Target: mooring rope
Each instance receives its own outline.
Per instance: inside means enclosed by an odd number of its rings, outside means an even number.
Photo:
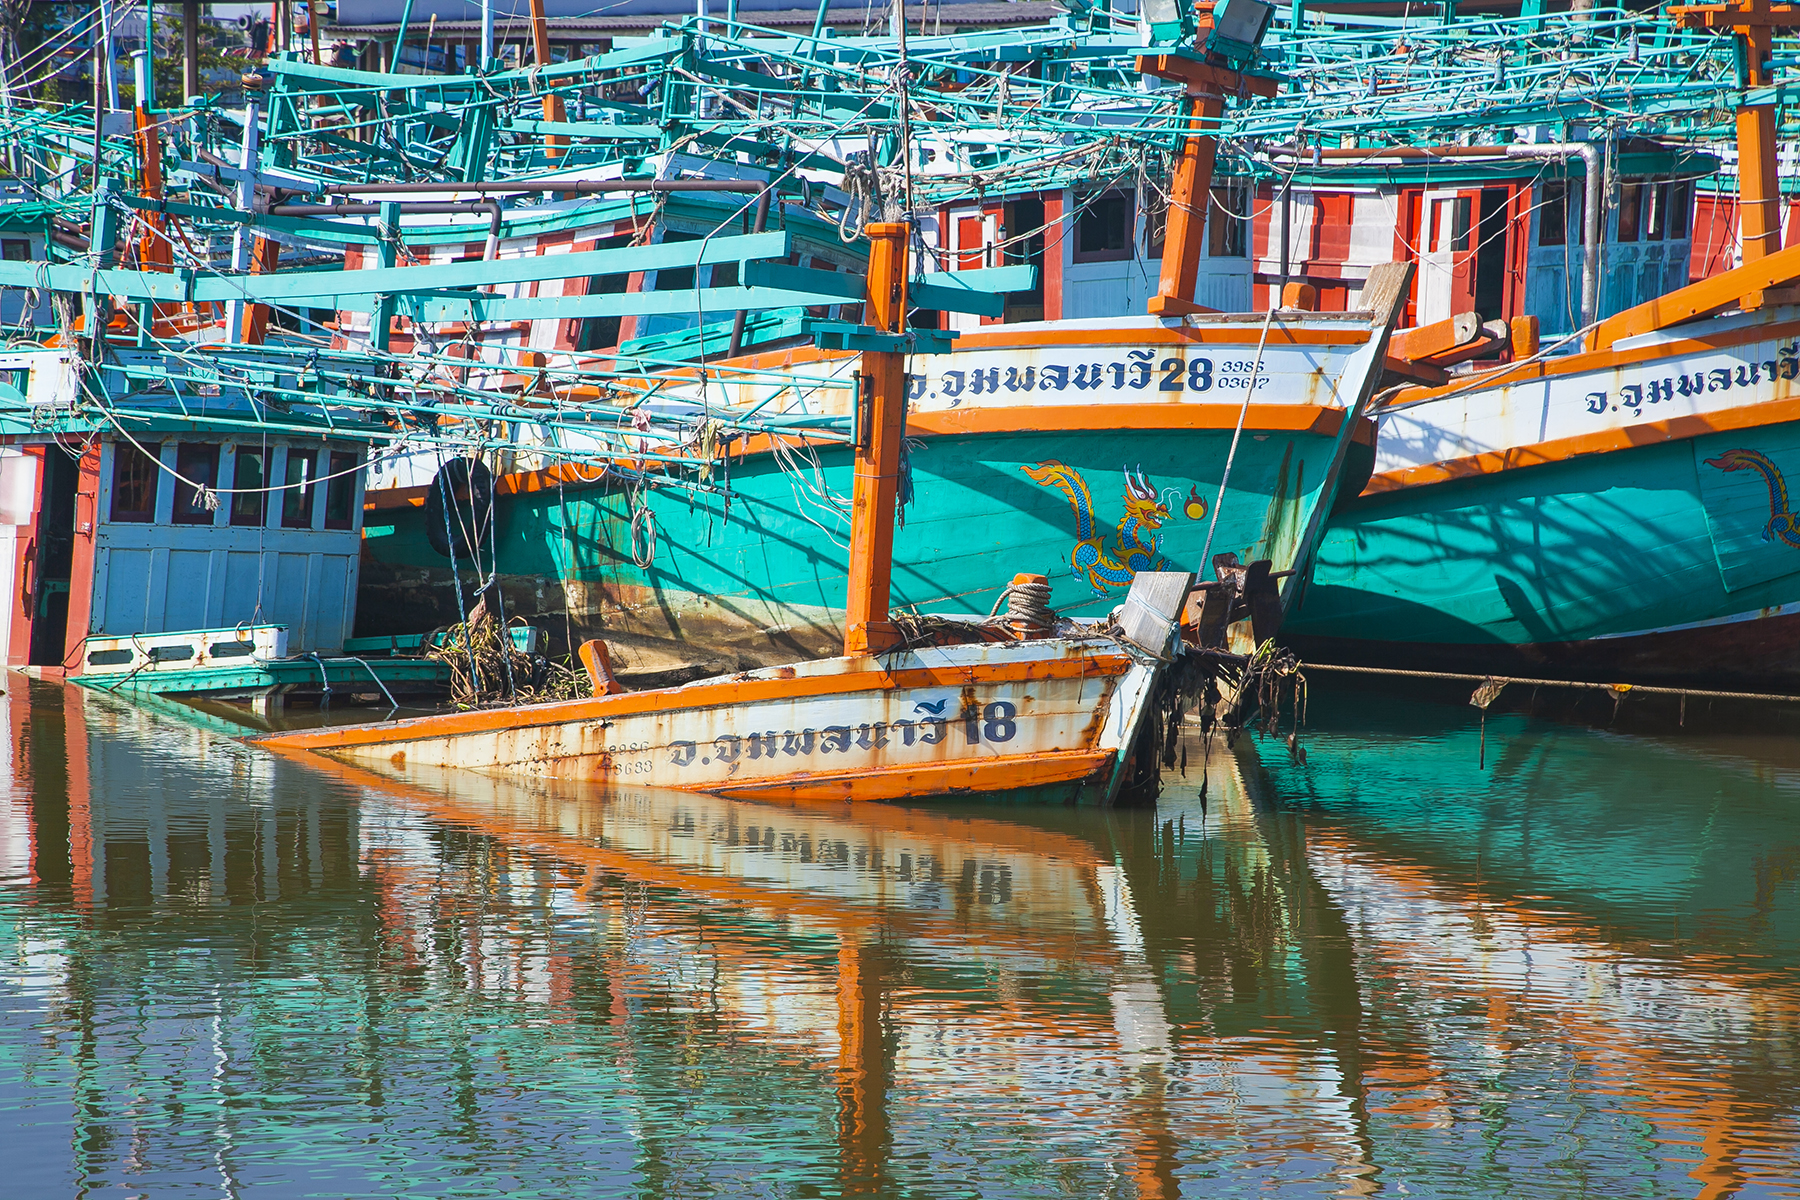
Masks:
[[[1487,691],[1487,685],[1545,687],[1600,691],[1618,698],[1636,694],[1717,699],[1731,699],[1800,704],[1800,695],[1727,691],[1618,683],[1597,683],[1582,681],[1540,679],[1464,673],[1424,671],[1305,662],[1303,670],[1377,675],[1478,683]],[[1499,693],[1493,691],[1490,700]]]
[[[1203,575],[1210,560],[1210,552],[1230,478],[1257,380],[1273,317],[1280,303],[1279,295],[1273,296],[1260,335],[1256,353],[1245,391],[1245,397],[1238,416],[1202,553],[1198,565],[1198,569]]]

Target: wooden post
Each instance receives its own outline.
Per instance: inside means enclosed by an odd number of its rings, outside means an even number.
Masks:
[[[1148,311],[1155,316],[1178,316],[1206,310],[1193,300],[1198,278],[1198,267],[1205,243],[1205,230],[1216,149],[1216,134],[1225,94],[1273,97],[1278,83],[1272,78],[1256,76],[1174,55],[1139,56],[1136,68],[1142,73],[1187,84],[1187,128],[1189,132],[1173,170],[1158,293],[1149,300]]]
[[[530,0],[530,15],[536,64],[541,68],[551,66],[551,54],[544,0]],[[559,123],[565,121],[564,99],[556,93],[544,97],[543,107],[544,121]],[[550,157],[563,157],[570,142],[566,135],[552,134],[548,138],[548,153]]]
[[[1777,174],[1776,117],[1773,105],[1746,105],[1737,110],[1736,118],[1739,153],[1739,211],[1743,263],[1753,262],[1781,249],[1781,196]]]
[[[899,643],[898,631],[889,619],[894,517],[906,404],[904,357],[899,351],[864,351],[858,397],[859,431],[855,455],[848,593],[846,605],[845,654],[879,653]],[[904,332],[909,226],[903,222],[877,222],[865,228],[871,243],[867,280],[866,323],[888,334]]]
[[[155,203],[164,200],[164,183],[160,159],[161,137],[151,110],[154,101],[152,60],[147,53],[137,56],[136,64],[134,122],[140,168],[140,196]],[[172,270],[172,250],[167,233],[167,215],[151,208],[143,212],[144,232],[137,245],[137,259],[140,270],[166,273]],[[176,306],[143,302],[138,305],[139,345],[147,348],[153,337],[156,318],[174,310]]]
[[[1172,174],[1158,292],[1149,301],[1148,312],[1158,316],[1177,316],[1202,310],[1193,300],[1197,284],[1199,260],[1204,247],[1205,229],[1216,150],[1215,130],[1224,105],[1218,95],[1201,95],[1188,97],[1188,129],[1193,132],[1185,139]]]
[[[1739,196],[1738,207],[1743,264],[1748,265],[1781,250],[1781,197],[1777,172],[1776,116],[1773,104],[1744,105],[1737,107]],[[1744,83],[1747,88],[1767,88],[1773,82],[1766,68],[1772,49],[1773,31],[1800,27],[1800,8],[1790,4],[1773,5],[1767,0],[1725,0],[1721,3],[1670,6],[1668,13],[1679,30],[1730,28],[1739,39],[1745,67]],[[1761,297],[1745,297],[1746,307],[1757,307]]]

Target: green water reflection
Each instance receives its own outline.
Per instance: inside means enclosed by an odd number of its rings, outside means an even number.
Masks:
[[[273,758],[211,731],[70,689],[20,682],[4,700],[10,787],[0,808],[0,1194],[28,1196],[1224,1196],[1228,1195],[1701,1196],[1795,1194],[1800,948],[1795,943],[1800,755],[1779,739],[1647,739],[1511,716],[1490,717],[1485,771],[1467,708],[1320,695],[1305,766],[1274,744],[1214,753],[1200,804],[1201,745],[1188,745],[1188,778],[1155,812],[771,805],[660,793],[529,786],[465,775],[391,778]]]

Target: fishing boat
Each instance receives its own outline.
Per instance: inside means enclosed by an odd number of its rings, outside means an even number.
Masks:
[[[1800,312],[1781,292],[1800,277],[1800,247],[1790,247],[1603,320],[1579,353],[1522,363],[1438,387],[1402,390],[1380,409],[1376,470],[1361,496],[1338,509],[1320,547],[1312,582],[1283,635],[1307,657],[1368,665],[1518,674],[1554,672],[1577,678],[1794,690],[1800,674],[1800,542],[1785,475],[1800,466]]]
[[[162,354],[119,348],[101,379],[65,347],[0,352],[0,583],[14,599],[0,608],[0,642],[10,667],[115,691],[281,700],[289,696],[435,696],[447,683],[443,664],[421,656],[395,656],[354,638],[362,518],[361,475],[376,428],[319,411],[291,411],[253,432],[257,403],[237,388],[184,398],[168,387],[170,372]]]
[[[1380,365],[1390,311],[1095,320],[1001,327],[961,337],[954,352],[911,356],[903,525],[895,531],[895,605],[928,613],[986,616],[1006,584],[996,558],[1051,580],[1050,606],[1071,617],[1104,617],[1140,570],[1198,569],[1219,553],[1283,579],[1305,562],[1342,478],[1367,476],[1373,429],[1360,414]],[[630,461],[563,465],[500,475],[493,483],[492,530],[474,563],[496,575],[508,611],[573,637],[605,636],[624,670],[639,674],[699,663],[725,671],[826,652],[843,637],[852,448],[832,431],[723,443],[711,479],[697,486]],[[371,493],[361,633],[376,634],[400,612],[454,620],[456,576],[442,524],[455,503],[425,503],[454,484],[432,484],[403,493]],[[811,386],[809,378],[855,379],[859,357],[805,349],[710,368],[713,395],[741,393],[740,411],[752,410],[777,388],[810,395],[803,415],[853,425],[851,389]],[[733,374],[763,376],[779,366],[795,383],[735,382]],[[484,527],[487,501],[478,501],[463,523]],[[708,418],[697,403],[675,414],[697,425]]]
[[[1018,268],[982,267],[915,274],[906,337],[908,388],[901,524],[895,533],[894,605],[921,612],[979,618],[997,604],[1009,572],[994,572],[995,556],[1051,580],[1050,605],[1065,616],[1099,618],[1114,608],[1140,570],[1253,571],[1249,586],[1266,597],[1260,637],[1271,636],[1344,478],[1359,480],[1370,470],[1373,427],[1363,418],[1410,280],[1410,265],[1371,266],[1349,311],[1317,312],[1300,291],[1258,313],[1216,314],[1194,300],[1202,264],[1211,166],[1218,91],[1270,91],[1273,81],[1193,56],[1152,55],[1138,60],[1140,71],[1180,82],[1190,93],[1190,133],[1178,158],[1163,245],[1159,280],[1145,315],[989,324],[960,330],[925,328],[947,311],[1001,317],[1010,301],[979,276]],[[440,450],[417,456],[436,476],[395,473],[370,490],[362,634],[384,633],[383,614],[427,614],[431,622],[457,619],[465,573],[493,581],[507,611],[578,641],[604,636],[624,674],[692,678],[828,653],[843,640],[849,559],[849,485],[869,335],[852,321],[813,318],[764,346],[740,346],[748,322],[701,323],[652,347],[620,345],[608,361],[642,393],[634,417],[684,423],[693,432],[688,474],[559,434],[538,442],[522,422],[492,466],[449,460]],[[732,279],[850,304],[863,286],[854,272],[791,266],[803,243],[791,239],[730,266]],[[769,412],[813,429],[735,439],[716,420]],[[730,181],[692,179],[635,186],[725,190]],[[388,194],[403,185],[339,185],[341,194]],[[696,259],[681,258],[681,285],[693,286]],[[562,185],[625,189],[630,181]],[[660,287],[641,270],[630,286]],[[502,302],[482,314],[522,312]]]
[[[397,722],[272,735],[258,740],[270,749],[320,752],[396,770],[446,767],[644,784],[748,798],[895,800],[962,794],[1109,804],[1142,772],[1154,779],[1163,743],[1158,726],[1146,723],[1158,682],[1179,641],[1179,623],[1194,583],[1193,573],[1141,570],[1118,617],[1118,633],[1079,631],[1048,637],[1022,623],[1017,640],[996,641],[977,628],[912,636],[890,617],[893,532],[905,422],[905,357],[897,350],[866,352],[867,424],[856,450],[852,544],[842,655],[628,694],[610,677],[603,646],[588,650],[597,694],[592,699],[439,715]],[[906,314],[907,224],[873,223],[867,311],[874,329],[895,335]]]

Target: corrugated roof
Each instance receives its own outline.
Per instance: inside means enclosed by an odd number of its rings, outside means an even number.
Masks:
[[[1038,24],[1055,19],[1066,11],[1061,5],[1043,0],[967,0],[946,4],[907,4],[908,23],[934,26],[940,23],[953,29]],[[566,42],[648,32],[668,22],[694,16],[690,8],[678,13],[637,13],[585,18],[561,18],[548,22],[550,40]],[[878,5],[873,15],[861,6],[834,6],[827,11],[827,26],[834,29],[871,27],[872,32],[884,34],[888,25]],[[811,28],[817,17],[817,7],[747,12],[742,15],[758,26],[783,29],[798,27]],[[337,39],[392,38],[398,31],[397,21],[377,24],[325,26],[324,36]],[[437,21],[435,37],[473,39],[480,37],[480,21]],[[531,37],[529,20],[495,18],[496,37],[511,40]],[[409,44],[415,36],[423,38],[426,26],[415,19],[409,27]]]

